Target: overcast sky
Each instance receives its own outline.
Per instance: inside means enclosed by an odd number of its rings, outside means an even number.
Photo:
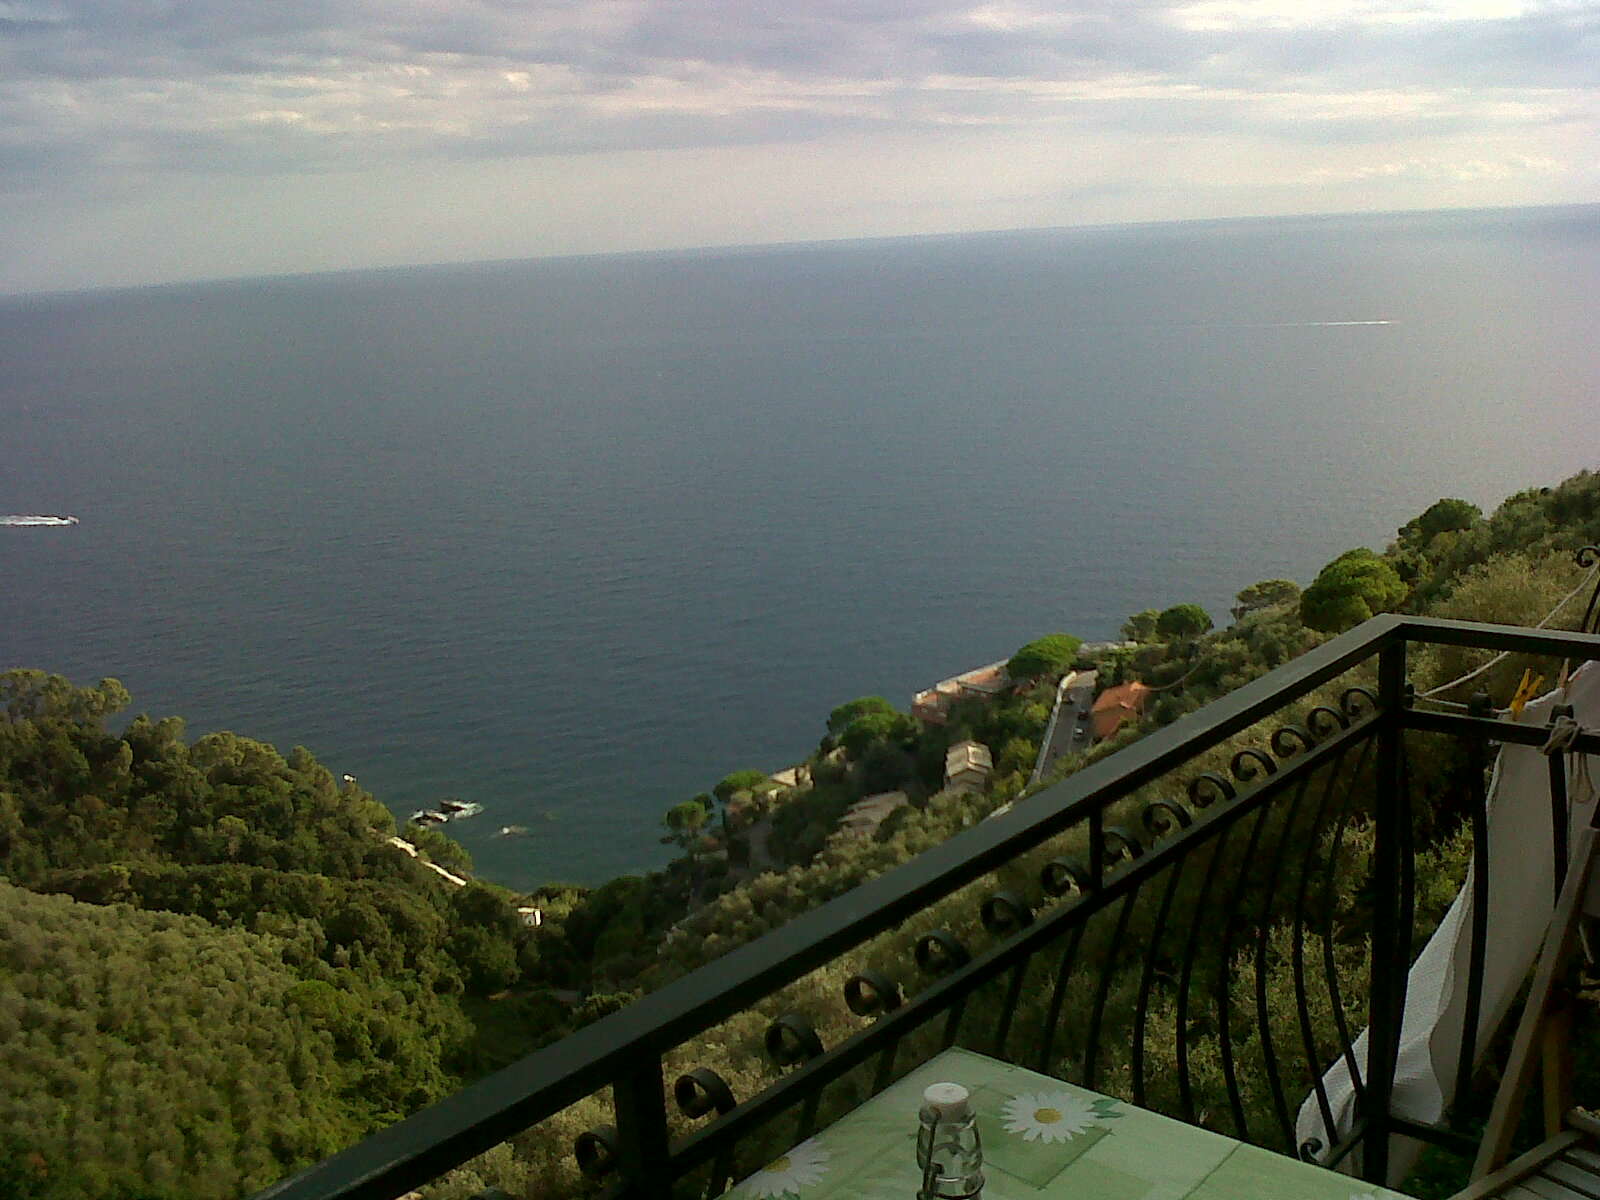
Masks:
[[[1261,214],[1600,201],[1600,0],[993,0],[0,0],[0,292],[581,252]]]

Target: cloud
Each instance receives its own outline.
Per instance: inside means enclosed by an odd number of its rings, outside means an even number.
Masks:
[[[319,159],[349,153],[460,153],[491,143],[510,153],[652,145],[666,113],[678,119],[674,138],[723,143],[733,128],[764,126],[781,138],[784,113],[799,131],[887,120],[932,125],[986,121],[1119,120],[1108,106],[1122,99],[1141,123],[1157,99],[1227,106],[1246,94],[1300,122],[1343,121],[1338,103],[1286,104],[1293,91],[1328,97],[1350,90],[1361,108],[1379,71],[1390,93],[1410,87],[1427,96],[1465,76],[1482,86],[1578,85],[1593,59],[1581,46],[1595,32],[1595,9],[1562,4],[1536,10],[1525,0],[1370,0],[1356,5],[1290,0],[1191,0],[1177,5],[1086,3],[1065,7],[1022,0],[877,0],[813,3],[754,0],[569,0],[563,3],[374,3],[357,0],[277,0],[269,5],[223,0],[132,6],[100,0],[9,0],[0,17],[14,26],[0,41],[0,120],[11,142],[63,147],[62,162],[91,163],[121,147],[196,137],[190,169],[229,169],[258,157],[252,148],[262,123],[296,128],[283,153]],[[241,156],[231,162],[219,143],[230,131],[240,138]],[[1391,113],[1406,120],[1414,106],[1402,99]],[[1332,40],[1329,23],[1358,33]],[[1176,103],[1169,112],[1177,129],[1186,118]]]
[[[783,147],[871,141],[883,151],[862,161],[891,161],[893,148],[971,134],[1022,148],[1017,153],[1073,157],[1123,143],[1144,152],[1184,139],[1221,145],[1239,162],[1289,162],[1313,146],[1366,157],[1369,175],[1340,177],[1381,184],[1384,163],[1502,162],[1502,141],[1524,141],[1527,155],[1560,164],[1598,128],[1594,64],[1600,44],[1600,3],[1574,0],[533,0],[0,0],[0,190],[45,204],[62,193],[126,196],[184,180],[316,176],[337,172],[451,169],[449,164],[608,156],[757,145]],[[1093,182],[1096,197],[1136,187],[1130,175]],[[1285,167],[1284,184],[1307,178],[1296,165]],[[997,221],[1015,208],[995,194]],[[1471,135],[1495,144],[1457,145]]]

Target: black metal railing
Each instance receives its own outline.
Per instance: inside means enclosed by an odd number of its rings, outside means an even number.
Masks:
[[[1447,868],[1445,847],[1470,835],[1477,887],[1487,888],[1484,766],[1494,743],[1542,744],[1546,729],[1419,707],[1407,686],[1407,655],[1420,646],[1454,646],[1580,661],[1600,658],[1600,638],[1591,635],[1390,616],[1379,617],[646,997],[262,1193],[276,1200],[397,1196],[582,1103],[608,1102],[611,1117],[566,1140],[589,1182],[567,1187],[627,1196],[718,1195],[731,1183],[944,1048],[958,1043],[1270,1147],[1338,1162],[1356,1149],[1365,1178],[1386,1179],[1391,1137],[1400,1133],[1460,1149],[1466,1140],[1450,1127],[1425,1128],[1390,1112],[1408,965],[1440,914],[1430,909],[1418,876]],[[1461,1088],[1471,1080],[1486,937],[1483,903],[1476,904]],[[771,1069],[760,1080],[724,1061],[744,1035],[757,1012]],[[1463,739],[1469,750],[1448,776],[1417,783],[1437,739]],[[1322,1075],[1342,1059],[1355,1094],[1355,1119],[1342,1122]],[[1433,803],[1438,788],[1457,788],[1461,822],[1446,830]],[[1562,854],[1564,791],[1556,792],[1551,852]],[[1568,749],[1600,753],[1600,735],[1583,731]]]

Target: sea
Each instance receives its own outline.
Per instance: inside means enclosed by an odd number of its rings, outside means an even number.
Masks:
[[[76,515],[76,526],[0,526],[0,667],[38,667],[83,682],[119,677],[139,711],[313,751],[335,774],[351,773],[400,817],[454,795],[485,810],[450,825],[485,877],[520,889],[555,881],[591,883],[664,863],[662,812],[737,768],[785,768],[816,746],[830,707],[868,693],[908,706],[913,692],[1054,630],[1108,639],[1131,612],[1195,600],[1223,624],[1234,592],[1265,577],[1307,580],[1345,548],[1385,545],[1399,525],[1444,495],[1485,505],[1600,462],[1600,206],[1143,225],[502,262],[0,298],[0,513]]]

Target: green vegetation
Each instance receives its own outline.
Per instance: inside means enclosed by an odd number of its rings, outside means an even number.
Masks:
[[[1053,633],[1032,641],[1020,648],[1007,663],[1007,672],[1013,680],[1024,681],[1046,676],[1059,676],[1071,666],[1082,643],[1080,639],[1064,633]]]
[[[1129,617],[1120,629],[1125,640],[1144,643],[1157,640],[1157,625],[1161,615],[1160,611],[1152,608],[1144,610]]]
[[[880,696],[872,695],[852,700],[833,709],[827,719],[828,732],[835,735],[841,734],[858,719],[871,715],[895,715],[898,710],[887,700]]]
[[[1235,621],[1241,620],[1251,613],[1285,604],[1297,603],[1301,594],[1301,587],[1292,581],[1283,579],[1270,579],[1253,584],[1238,592],[1231,614]]]
[[[291,938],[219,928],[200,918],[93,905],[0,884],[0,1050],[7,1087],[0,1090],[0,1121],[15,1170],[31,1162],[27,1187],[0,1193],[50,1197],[231,1197],[272,1183],[289,1164],[313,1160],[449,1091],[454,1081],[441,1063],[448,1050],[468,1038],[463,1020],[444,1004],[419,1013],[420,998],[375,970],[290,964],[296,952],[313,962],[308,929]]]
[[[1213,628],[1212,619],[1201,606],[1191,603],[1185,603],[1172,606],[1162,611],[1156,621],[1156,632],[1164,638],[1171,640],[1193,639]]]
[[[0,1032],[0,1053],[8,1054],[6,1103],[14,1107],[0,1172],[20,1170],[34,1194],[82,1197],[231,1195],[264,1183],[445,1095],[476,1070],[481,1049],[461,1003],[509,987],[538,963],[538,952],[502,890],[480,883],[455,888],[392,842],[394,819],[371,795],[336,780],[302,748],[285,758],[270,746],[224,732],[186,743],[181,721],[137,717],[118,735],[104,725],[129,700],[114,679],[84,689],[39,671],[0,673],[0,891]],[[412,845],[458,870],[471,864],[443,835],[417,830]]]
[[[705,805],[694,799],[677,804],[668,810],[663,820],[669,833],[661,839],[664,843],[676,845],[690,852],[700,837],[700,832],[711,816]]]
[[[1405,547],[1424,551],[1439,534],[1470,530],[1482,521],[1483,515],[1478,506],[1461,499],[1448,498],[1437,501],[1421,514],[1400,529],[1398,535],[1400,544]]]
[[[1393,610],[1405,599],[1407,589],[1395,567],[1369,549],[1359,548],[1348,551],[1323,568],[1315,582],[1300,597],[1300,617],[1307,628],[1326,633],[1343,632],[1379,613]]]

